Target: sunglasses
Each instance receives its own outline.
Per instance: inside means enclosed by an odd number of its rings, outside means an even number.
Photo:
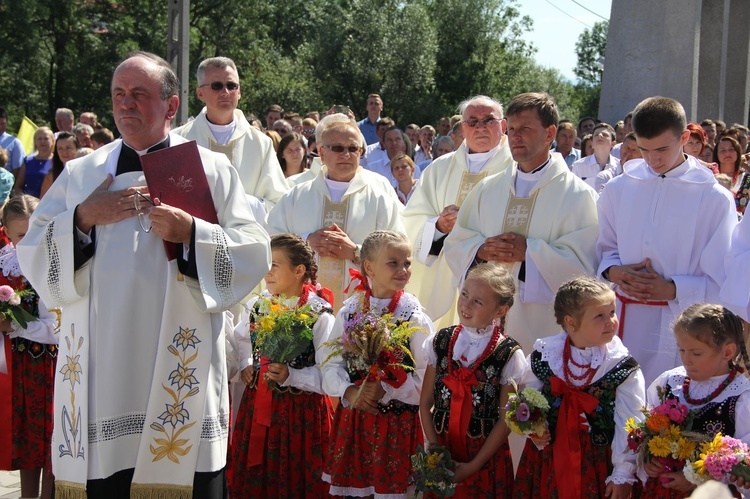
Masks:
[[[234,82],[229,82],[225,83],[216,81],[218,82],[213,82],[209,84],[200,85],[201,88],[209,85],[212,90],[217,92],[222,91],[225,87],[229,93],[238,90],[241,84]]]
[[[330,145],[325,145],[321,146],[330,150],[335,153],[342,153],[347,150],[350,154],[354,154],[360,152],[361,150],[360,146],[352,146]]]
[[[489,127],[501,121],[500,119],[491,117],[483,120],[472,119],[463,121],[466,125],[472,128],[482,125],[485,127]]]

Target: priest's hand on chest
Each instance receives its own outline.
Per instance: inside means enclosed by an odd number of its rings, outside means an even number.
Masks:
[[[193,223],[193,219],[191,215],[181,209],[161,203],[159,199],[155,197],[154,202],[155,206],[150,208],[148,215],[152,225],[152,230],[153,234],[169,242],[178,243],[189,245],[191,240]]]
[[[484,244],[477,250],[477,257],[482,260],[486,261],[509,262],[521,262],[525,260],[525,255],[527,247],[526,238],[519,234],[509,232],[494,236],[486,239]]]
[[[75,214],[75,225],[82,232],[88,234],[94,226],[114,223],[136,215],[134,200],[136,187],[115,191],[108,191],[114,179],[111,174],[83,201],[77,206]]]

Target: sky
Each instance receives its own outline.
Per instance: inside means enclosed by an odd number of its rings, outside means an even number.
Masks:
[[[537,49],[535,56],[537,62],[543,66],[558,69],[563,76],[573,81],[577,80],[573,71],[577,63],[575,45],[580,34],[588,27],[592,27],[595,22],[604,20],[602,18],[586,10],[586,8],[609,20],[611,5],[611,0],[521,0],[517,5],[522,15],[529,15],[533,21],[533,30],[524,34],[524,39],[533,43]]]

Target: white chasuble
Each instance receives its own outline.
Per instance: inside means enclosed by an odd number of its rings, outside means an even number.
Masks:
[[[404,233],[401,217],[402,205],[396,196],[395,191],[381,175],[359,168],[343,195],[341,203],[331,203],[331,196],[326,183],[327,170],[325,165],[320,174],[312,180],[295,185],[279,202],[269,214],[268,223],[273,233],[293,233],[305,238],[313,232],[330,226],[332,222],[343,222],[346,226],[345,232],[355,244],[360,245],[369,234],[376,230],[391,230]],[[321,274],[325,272],[325,278],[333,287],[343,283],[342,290],[346,288],[350,280],[349,269],[353,268],[358,269],[358,265],[350,260],[340,260],[339,263],[319,258],[319,279],[322,283]],[[337,296],[333,307],[335,311],[339,310],[343,302]],[[354,291],[350,289],[348,294],[342,292],[341,298],[345,299]],[[339,272],[337,277],[334,272]]]
[[[455,309],[455,302],[458,294],[452,282],[452,274],[445,260],[442,249],[435,254],[430,254],[433,242],[441,237],[436,228],[437,218],[444,208],[452,204],[461,206],[474,187],[486,177],[504,171],[512,162],[506,138],[503,138],[496,154],[490,158],[478,173],[470,173],[467,163],[467,147],[464,141],[455,152],[442,156],[433,162],[424,172],[405,209],[403,218],[407,233],[414,247],[414,257],[412,267],[412,276],[407,290],[415,294],[438,329],[458,323]]]
[[[198,280],[185,276],[180,280],[176,260],[168,262],[161,238],[142,230],[136,217],[94,227],[94,255],[79,268],[74,268],[74,246],[78,237],[74,227],[75,208],[115,170],[121,146],[120,139],[86,157],[69,162],[32,217],[28,233],[18,248],[19,261],[44,302],[63,307],[59,359],[56,373],[52,457],[60,497],[85,497],[86,480],[105,478],[125,469],[135,468],[132,491],[133,497],[191,497],[194,472],[216,471],[225,466],[229,418],[223,312],[249,293],[271,266],[267,234],[252,218],[236,171],[223,156],[199,148],[219,222],[216,226],[194,218],[195,252]],[[142,172],[131,172],[116,176],[110,191],[146,185]],[[180,136],[170,135],[172,146],[185,141]]]
[[[459,286],[475,259],[477,251],[487,238],[507,232],[525,234],[527,247],[522,281],[518,280],[522,262],[506,263],[516,283],[516,297],[508,315],[507,333],[519,342],[525,351],[530,351],[536,339],[551,335],[559,330],[553,311],[554,295],[560,285],[575,276],[585,274],[592,275],[596,266],[595,248],[597,233],[596,193],[582,181],[572,174],[561,156],[554,154],[548,166],[532,189],[528,198],[516,198],[514,182],[516,166],[482,181],[470,194],[461,208],[455,227],[446,240],[444,250],[446,260],[453,272],[455,286]]]
[[[272,141],[249,123],[242,112],[235,109],[234,118],[236,125],[234,132],[226,145],[218,144],[208,124],[205,106],[198,116],[192,121],[174,130],[175,133],[191,140],[195,140],[199,145],[224,154],[237,170],[245,192],[263,200],[267,211],[287,192],[289,187],[281,169],[273,147]]]

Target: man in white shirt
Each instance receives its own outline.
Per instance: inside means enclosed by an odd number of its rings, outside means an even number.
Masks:
[[[393,187],[398,187],[398,182],[392,173],[391,164],[391,159],[401,154],[405,154],[411,158],[411,144],[407,135],[396,126],[392,126],[383,133],[383,140],[385,147],[386,154],[376,161],[370,162],[364,168],[385,177],[390,182]],[[416,167],[413,176],[417,180],[421,175],[421,170]]]
[[[568,120],[562,120],[558,126],[556,138],[556,147],[553,151],[560,153],[565,161],[569,168],[571,168],[574,162],[580,159],[580,150],[574,148],[576,136],[576,129],[574,124]]]
[[[432,146],[435,139],[435,129],[429,125],[422,126],[419,136],[419,148],[415,150],[414,159],[415,164],[419,164],[432,159]]]
[[[395,122],[391,118],[383,117],[376,123],[376,133],[378,137],[378,141],[372,144],[367,145],[364,153],[360,158],[360,165],[366,168],[368,164],[379,162],[382,158],[386,156],[386,150],[383,136],[386,130],[396,125]]]
[[[597,181],[597,175],[606,170],[611,170],[615,173],[619,168],[619,161],[610,154],[612,148],[614,144],[615,133],[613,129],[609,124],[604,123],[600,123],[595,126],[593,133],[593,142],[594,154],[582,158],[575,162],[572,167],[572,172],[584,181],[598,192],[600,192],[604,184]]]
[[[242,112],[237,109],[241,93],[239,76],[234,61],[225,57],[216,57],[201,61],[197,71],[197,96],[206,105],[194,120],[175,130],[176,133],[190,140],[195,140],[199,145],[224,154],[238,171],[246,194],[256,197],[264,201],[267,212],[289,189],[280,166],[271,140],[249,123]]]

